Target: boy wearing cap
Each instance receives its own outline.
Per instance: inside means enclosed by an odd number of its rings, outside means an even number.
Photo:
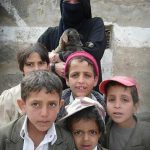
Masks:
[[[76,150],[104,150],[98,142],[99,142],[101,136],[104,132],[105,126],[105,121],[104,123],[105,117],[105,111],[103,106],[98,102],[87,97],[79,97],[81,98],[76,98],[73,102],[65,107],[66,111],[66,115],[59,121],[59,123],[64,125],[72,134],[75,142],[76,148]]]
[[[116,76],[104,81],[100,84],[99,89],[101,93],[105,94],[106,106],[107,112],[110,118],[111,118],[108,122],[106,126],[106,134],[104,138],[103,146],[111,150],[142,150],[149,150],[150,148],[150,124],[147,122],[143,122],[139,121],[135,115],[137,111],[139,104],[139,99],[137,85],[134,79],[124,76]]]
[[[69,89],[64,90],[62,95],[62,99],[64,99],[64,106],[68,105],[69,103],[73,102],[76,97],[89,97],[95,100],[100,102],[103,106],[105,105],[104,102],[102,95],[98,92],[93,90],[93,89],[97,84],[99,75],[99,71],[97,63],[94,57],[90,54],[84,51],[77,51],[68,56],[68,57],[65,64],[65,72],[66,82],[69,88]],[[61,117],[64,111],[64,107],[62,107],[59,114],[58,118],[62,118]]]
[[[74,145],[71,134],[54,123],[60,108],[63,102],[61,99],[62,89],[62,84],[60,80],[57,76],[52,73],[45,71],[35,71],[26,75],[21,83],[21,98],[23,99],[17,101],[19,106],[26,115],[20,118],[4,127],[0,128],[0,150],[74,150]]]

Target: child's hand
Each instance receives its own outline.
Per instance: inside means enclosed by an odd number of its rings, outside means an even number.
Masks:
[[[65,78],[64,70],[65,66],[65,63],[63,62],[58,62],[60,63],[56,63],[55,66],[55,72],[60,76],[64,78]]]
[[[61,61],[59,57],[59,54],[57,53],[53,50],[52,52],[49,52],[49,55],[50,63],[62,62]]]

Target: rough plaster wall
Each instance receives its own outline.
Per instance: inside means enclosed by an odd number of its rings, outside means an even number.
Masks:
[[[111,25],[112,29],[111,48],[106,50],[102,60],[102,64],[103,78],[107,78],[111,75],[121,74],[128,75],[132,76],[136,78],[140,86],[141,107],[140,112],[145,113],[150,112],[148,109],[150,106],[149,98],[150,96],[150,81],[149,77],[150,73],[149,61],[150,55],[150,14],[149,7],[150,9],[150,0],[91,0],[92,10],[93,16],[102,17],[105,22],[105,25]],[[38,2],[34,0],[0,0],[0,12],[1,16],[0,23],[0,86],[0,94],[4,88],[6,89],[15,85],[19,82],[22,76],[17,67],[16,59],[16,55],[17,51],[25,45],[27,45],[23,43],[35,42],[39,36],[43,33],[48,26],[54,26],[58,24],[60,16],[59,7],[59,0],[38,0]]]

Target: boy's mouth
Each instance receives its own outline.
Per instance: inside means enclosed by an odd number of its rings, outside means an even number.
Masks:
[[[92,146],[88,144],[89,145],[85,144],[83,145],[82,146],[83,150],[90,150],[88,149]]]
[[[120,117],[124,114],[119,112],[115,112],[112,114],[116,117]]]

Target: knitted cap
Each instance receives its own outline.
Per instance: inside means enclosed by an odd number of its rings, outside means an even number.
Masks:
[[[65,74],[67,69],[68,64],[70,61],[71,60],[76,57],[81,56],[86,58],[90,60],[93,64],[96,74],[96,76],[99,76],[99,70],[98,65],[94,57],[90,54],[84,51],[77,51],[75,52],[68,56],[68,57],[65,64]]]

